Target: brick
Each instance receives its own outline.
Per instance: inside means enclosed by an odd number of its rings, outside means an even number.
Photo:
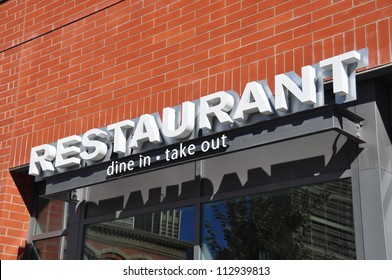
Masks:
[[[344,39],[343,34],[339,34],[333,37],[334,51],[334,55],[336,55],[340,54],[344,52]],[[325,56],[324,56],[324,58],[329,58]]]
[[[141,49],[141,55],[149,54],[162,49],[166,47],[166,43],[165,41],[161,41],[161,42],[151,44],[146,46],[142,48]]]
[[[302,6],[311,2],[312,1],[306,0],[297,0],[295,1],[288,1],[284,2],[281,4],[276,6],[276,13],[278,14],[286,12],[286,11],[296,9],[294,8],[301,9]]]
[[[187,84],[187,83],[195,81],[207,76],[208,74],[208,69],[202,69],[204,70],[190,72],[192,73],[188,75],[183,75],[179,80],[179,84]]]
[[[349,10],[352,6],[352,2],[350,1],[340,1],[340,2],[328,5],[326,5],[322,8],[318,10],[313,12],[312,15],[314,19],[321,19],[327,17],[331,16],[330,15],[338,13],[345,10]],[[351,17],[347,19],[351,19],[353,17]]]
[[[293,54],[294,56],[294,51],[288,51],[284,53],[284,60],[285,64],[284,71],[285,72],[293,71],[294,65],[294,59]]]
[[[211,39],[216,38],[220,36],[224,36],[226,34],[236,31],[240,28],[241,23],[237,21],[230,24],[221,26],[215,29],[211,30],[210,34],[211,38]]]
[[[275,71],[277,74],[281,74],[285,72],[284,69],[285,64],[284,59],[284,54],[282,53],[277,55],[276,54],[275,62],[276,60],[275,67]]]
[[[0,236],[0,243],[5,244],[7,244],[9,246],[18,246],[18,245],[20,242],[20,240],[16,238],[13,238],[5,236]],[[5,247],[7,247],[6,245]]]
[[[27,234],[25,230],[21,229],[7,229],[7,236],[12,237],[18,237],[22,239],[26,238],[27,236]]]
[[[114,96],[115,97],[126,96],[124,95],[130,94],[138,89],[139,86],[136,84],[131,84],[133,85],[126,86],[120,89],[118,89],[113,92]]]
[[[153,94],[162,91],[162,88],[169,89],[173,89],[178,87],[179,86],[179,82],[178,79],[173,79],[175,80],[172,80],[159,84],[156,85],[151,87],[151,91]],[[156,111],[151,111],[154,112]]]
[[[40,121],[42,122],[37,122],[33,124],[33,131],[35,131],[43,129],[48,127],[52,127],[55,123],[54,119],[49,119],[51,120]]]
[[[78,111],[77,112],[77,116],[79,117],[89,115],[95,112],[99,111],[100,107],[100,105],[98,104],[94,105],[90,105],[89,107],[82,109]]]
[[[242,57],[241,60],[241,64],[247,64],[261,60],[274,55],[275,52],[274,47],[271,47],[266,49],[260,50],[252,54],[248,54]]]
[[[248,45],[244,47],[239,48],[229,51],[228,50],[225,54],[225,61],[227,61],[238,58],[242,57],[245,54],[251,54],[257,51],[257,43],[253,43],[255,44]]]
[[[358,17],[359,16],[366,14],[374,10],[375,8],[375,2],[372,1],[359,6],[356,6],[352,8],[343,11],[343,12],[335,14],[333,17],[333,20],[334,24],[335,24],[346,21],[349,19]]]
[[[309,44],[304,46],[304,65],[311,65],[313,64],[315,60],[313,58],[313,45],[311,44]]]
[[[226,54],[224,53],[230,51],[232,52],[236,49],[238,49],[241,45],[241,41],[239,40],[229,42],[225,44],[224,45],[223,40],[221,44],[217,44],[216,45],[215,40],[212,40],[213,44],[204,44],[199,48],[202,49],[206,49],[208,45],[209,46],[212,46],[209,48],[209,56],[214,56],[222,54]],[[222,39],[224,38],[219,37]],[[198,49],[195,50],[198,51]]]
[[[376,2],[376,8],[379,9],[389,6],[391,6],[392,4],[389,0],[378,0],[374,1]]]
[[[181,15],[181,11],[179,10],[175,10],[177,11],[171,11],[169,12],[165,11],[165,13],[158,14],[157,17],[154,18],[155,24],[158,25],[164,24],[170,21],[171,20],[176,18],[180,16]]]
[[[175,53],[171,54],[167,56],[167,62],[170,63],[174,61],[177,61],[192,55],[195,53],[195,48],[192,47],[192,48],[183,49]]]
[[[145,80],[142,82],[140,82],[140,89],[142,89],[142,90],[146,88],[154,86],[163,82],[164,82],[165,78],[164,74],[159,76],[156,76],[150,79]]]
[[[358,27],[370,24],[382,19],[389,18],[392,16],[392,6],[387,6],[383,8],[364,15],[358,16],[360,17],[355,18],[355,23],[357,27]]]
[[[339,33],[343,33],[350,30],[354,29],[354,20],[348,20],[348,21],[340,23],[341,24],[334,25],[328,28],[323,29],[314,33],[314,40],[321,40]]]
[[[361,49],[366,47],[366,32],[365,27],[360,27],[362,28],[357,28],[355,31],[355,44],[357,49]]]
[[[209,15],[202,17],[205,19],[200,25],[196,27],[196,34],[206,33],[222,27],[225,23],[226,22],[225,18],[212,19],[211,20]],[[239,26],[238,23],[237,26]]]
[[[133,59],[128,61],[127,64],[127,68],[131,68],[133,67],[140,66],[140,65],[151,61],[153,55],[151,53],[143,56],[137,57]],[[121,60],[121,62],[124,62],[126,60]]]
[[[167,40],[167,39],[180,33],[182,27],[178,26],[164,32],[159,33],[159,34],[154,35],[153,40],[154,42],[158,42],[162,40]]]
[[[275,14],[275,9],[272,7],[269,8],[261,11],[260,11],[251,16],[241,19],[241,27],[244,27],[258,23],[266,19],[273,17]]]
[[[193,64],[196,62],[208,59],[209,55],[209,53],[206,49],[205,51],[199,52],[194,54],[190,56],[188,56],[184,58],[179,61],[179,67],[182,67]]]
[[[196,17],[196,13],[194,12],[190,12],[192,13],[186,13],[185,15],[177,17],[169,21],[167,27],[169,29],[179,26],[185,23],[193,21]]]
[[[214,12],[211,13],[211,18],[216,18],[225,17],[231,14],[237,13],[240,9],[241,7],[241,3],[237,2],[238,3],[230,4],[226,4],[223,8],[219,9]]]
[[[210,74],[213,75],[224,72],[226,70],[235,68],[240,66],[241,64],[241,59],[236,59],[226,62],[222,63],[218,65],[212,66],[209,71]]]
[[[199,10],[203,8],[209,4],[209,0],[200,0],[202,1],[198,1],[194,2],[187,6],[182,8],[181,11],[181,12],[183,15],[187,15],[189,13],[193,13],[195,11]]]
[[[301,68],[303,65],[307,65],[304,62],[304,52],[303,47],[299,47],[299,48],[294,49],[293,64],[294,62],[294,72],[299,73],[301,73]]]
[[[275,57],[271,57],[267,59],[266,58],[265,69],[265,74],[264,79],[268,81],[267,82],[273,93],[274,91],[274,83],[273,83],[276,71],[275,72],[276,63],[276,59]]]
[[[231,14],[229,14],[226,18],[226,23],[229,23],[240,20],[243,18],[245,18],[252,15],[256,12],[257,12],[257,8],[254,4],[254,6],[246,7],[247,8],[237,10],[235,13]]]
[[[9,218],[12,220],[24,222],[28,222],[29,218],[29,215],[23,214],[12,212],[9,213]]]
[[[196,16],[199,17],[200,17],[207,14],[209,15],[216,11],[220,10],[224,8],[226,4],[224,1],[213,1],[215,2],[209,1],[211,2],[210,4],[200,8],[197,10],[196,11]],[[212,21],[215,18],[211,18]]]
[[[334,54],[333,55],[334,49],[334,40],[331,38],[325,38],[327,39],[323,40],[323,57],[326,58],[332,57]]]
[[[345,49],[345,53],[346,52],[350,51],[355,50],[355,36],[354,31],[349,31],[344,34]]]
[[[196,63],[194,66],[194,70],[196,71],[213,66],[224,62],[224,55],[219,55],[214,57],[213,57]]]
[[[301,26],[303,26],[310,22],[311,22],[311,15],[309,14],[299,17],[295,18],[279,25],[275,26],[275,32],[277,33],[281,33],[291,29],[297,28]]]
[[[287,32],[276,35],[258,42],[258,48],[261,49],[267,48],[275,45],[292,39],[293,37],[293,35],[292,31],[287,31]]]
[[[170,80],[178,78],[184,75],[191,74],[193,71],[193,65],[189,65],[185,67],[182,67],[173,71],[171,71],[165,74],[166,76],[166,80]]]
[[[294,36],[294,38],[290,40],[290,39],[282,43],[276,45],[276,52],[279,53],[289,50],[295,49],[301,46],[305,45],[310,44],[313,42],[313,38],[312,34],[308,34],[304,36]]]
[[[178,52],[180,49],[180,44],[174,44],[176,45],[167,46],[167,47],[157,51],[153,53],[153,59],[159,58],[160,57],[165,56],[165,57],[173,54]]]
[[[189,22],[185,23],[181,26],[181,30],[184,31],[186,31],[190,29],[196,29],[196,35],[210,31],[208,30],[210,29],[206,28],[206,22],[209,23],[209,15],[207,14],[208,15],[203,15],[199,17],[197,17],[193,20]],[[204,28],[201,28],[201,26],[204,26]]]
[[[209,35],[208,33],[205,33],[197,35],[196,36],[191,38],[187,40],[185,40],[180,44],[181,48],[182,49],[186,49],[191,47],[195,47],[199,46],[198,42],[204,42],[209,41]]]
[[[277,15],[274,16],[258,23],[257,26],[258,26],[258,30],[262,30],[277,26],[278,25],[293,19],[293,12],[291,11],[287,11],[287,12]]]
[[[313,1],[300,7],[296,8],[293,10],[294,16],[295,17],[301,16],[306,14],[313,13],[331,4],[331,1],[329,0],[319,0],[317,1]],[[313,20],[318,20],[317,18],[313,17]]]
[[[166,23],[159,25],[148,28],[145,28],[145,31],[142,32],[141,38],[143,39],[147,38],[152,37],[156,34],[166,31],[167,29],[168,28]]]
[[[272,26],[271,28],[258,31],[248,36],[241,38],[241,44],[244,45],[250,44],[256,41],[259,41],[264,40],[271,37],[275,34],[274,29]]]
[[[132,84],[137,83],[142,80],[148,79],[152,77],[152,71],[148,71],[148,72],[141,73],[137,75],[132,76],[126,79],[126,83],[128,84]]]
[[[150,70],[160,66],[164,65],[166,61],[166,59],[165,57],[161,57],[154,60],[150,60],[149,62],[143,63],[143,64],[139,66],[139,71],[142,72]],[[117,72],[119,71],[115,71],[113,72]]]
[[[245,28],[240,29],[225,36],[225,40],[228,41],[230,41],[245,37],[246,36],[254,33],[257,32],[257,25],[252,25]]]
[[[374,51],[370,51],[372,50],[377,50],[378,46],[377,35],[377,27],[375,23],[374,24],[368,25],[366,27],[366,44],[369,49],[370,50],[368,56],[369,56],[369,67],[377,65],[378,59],[378,52]]]
[[[205,50],[209,50],[209,55],[212,56],[219,54],[219,48],[226,44],[223,36],[208,40],[207,40],[195,46],[195,53],[200,52]],[[231,42],[227,44],[233,44],[235,45],[239,43],[235,41]]]
[[[313,60],[316,61],[321,61],[323,58],[324,60],[323,49],[322,41],[318,41],[314,43],[313,48]]]
[[[175,44],[182,41],[186,40],[195,36],[195,31],[196,30],[192,29],[184,32],[171,37],[167,39],[167,44],[170,45]]]
[[[389,20],[384,20],[377,22],[377,31],[378,29],[377,35],[378,41],[379,59],[378,63],[381,64],[385,64],[391,61],[391,48],[392,50],[391,42],[392,38],[390,37],[389,24]]]

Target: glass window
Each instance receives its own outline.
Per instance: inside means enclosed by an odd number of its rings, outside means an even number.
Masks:
[[[46,260],[61,260],[66,259],[67,236],[64,236],[59,237],[44,239],[33,242],[32,253],[31,259]]]
[[[70,218],[73,214],[75,210],[75,204],[55,199],[37,198],[37,211],[35,223],[31,254],[27,257],[31,259],[54,260],[58,260],[67,259],[67,232],[66,230],[69,224]],[[50,238],[47,238],[49,234]]]
[[[37,221],[35,229],[35,234],[40,234],[58,230],[65,229],[69,220],[70,214],[72,209],[72,204],[60,200],[39,198],[38,203],[38,210]]]
[[[351,182],[350,178],[337,181],[269,192],[217,202],[210,203],[203,205],[202,236],[202,259],[356,259],[352,203]]]
[[[168,210],[139,215],[131,217],[89,225],[86,228],[84,248],[84,259],[193,259],[194,227],[194,207],[187,207],[185,208]]]

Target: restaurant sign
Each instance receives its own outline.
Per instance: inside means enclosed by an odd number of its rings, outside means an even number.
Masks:
[[[82,135],[74,135],[59,139],[56,143],[39,145],[31,149],[29,171],[30,175],[45,177],[99,163],[107,161],[112,161],[107,170],[108,176],[115,173],[116,164],[112,159],[115,152],[115,158],[121,158],[131,155],[139,155],[144,160],[142,153],[173,144],[181,144],[184,140],[188,143],[186,147],[179,147],[178,151],[168,150],[162,156],[162,160],[171,161],[182,155],[191,155],[196,151],[196,146],[188,141],[189,140],[265,120],[325,105],[324,92],[324,79],[332,78],[335,103],[340,104],[356,100],[356,69],[367,65],[368,56],[367,49],[352,51],[323,60],[317,64],[302,67],[302,78],[293,72],[275,75],[275,95],[273,95],[266,81],[253,81],[246,84],[241,96],[232,91],[220,91],[204,96],[197,100],[183,102],[181,106],[164,108],[162,120],[158,113],[142,115],[138,118],[125,120],[111,124],[104,128],[94,128],[87,131]],[[215,140],[221,146],[229,145],[224,134]],[[210,150],[213,143],[207,142],[198,149]],[[135,161],[128,161],[127,167],[131,172],[134,167]]]

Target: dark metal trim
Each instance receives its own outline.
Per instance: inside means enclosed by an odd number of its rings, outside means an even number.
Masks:
[[[337,105],[329,105],[309,110],[300,112],[228,131],[218,133],[197,139],[185,141],[184,145],[201,142],[204,140],[218,137],[224,133],[230,141],[230,145],[227,149],[218,151],[214,153],[204,153],[172,162],[158,162],[148,167],[108,178],[106,174],[106,170],[111,161],[106,162],[45,178],[46,184],[45,195],[52,195],[73,189],[90,186],[100,183],[116,180],[123,178],[185,163],[212,157],[256,147],[303,137],[329,131],[334,131],[347,137],[351,140],[357,143],[361,143],[365,142],[360,138],[360,130],[363,119],[346,109],[344,109]],[[178,144],[144,153],[151,155],[162,153],[167,148],[172,148],[178,146]],[[133,156],[129,156],[118,160],[124,161],[128,160]]]

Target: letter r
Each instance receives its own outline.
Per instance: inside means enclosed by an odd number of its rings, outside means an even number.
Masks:
[[[223,124],[232,124],[233,120],[228,113],[233,107],[235,102],[233,96],[223,91],[217,92],[200,98],[200,103],[199,126],[202,129],[207,129],[212,130],[212,118],[216,117],[219,122]]]
[[[43,171],[54,171],[54,167],[52,161],[55,157],[56,153],[56,147],[53,146],[48,144],[44,144],[33,148],[32,147],[31,152],[29,170],[29,175],[39,176],[40,172],[40,168]]]

